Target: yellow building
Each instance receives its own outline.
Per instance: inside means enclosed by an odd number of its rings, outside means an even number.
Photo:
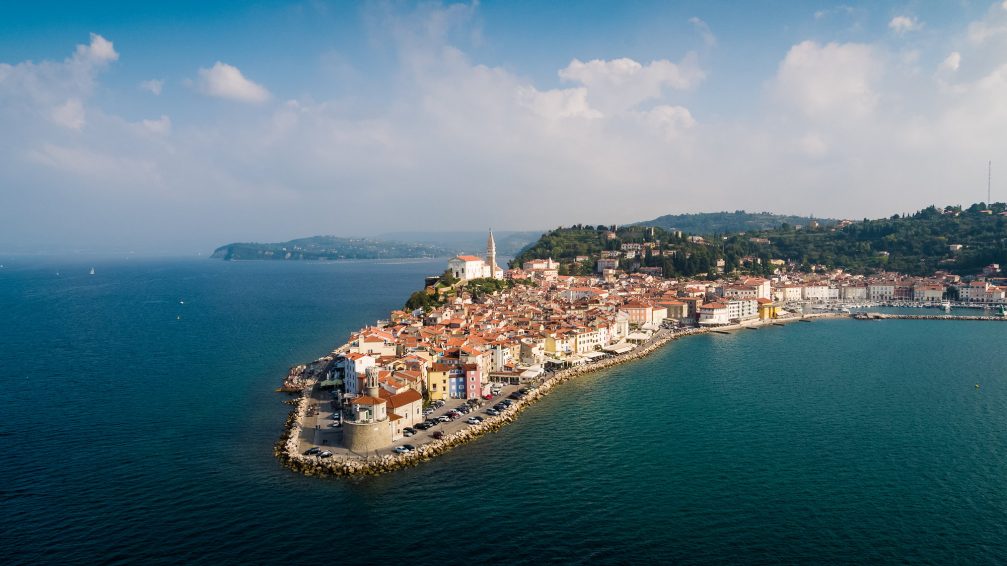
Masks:
[[[435,363],[426,374],[426,388],[428,395],[430,401],[445,400],[449,400],[449,379],[451,371],[455,366]]]
[[[778,318],[778,306],[770,300],[763,298],[759,298],[758,312],[760,320],[766,320]]]

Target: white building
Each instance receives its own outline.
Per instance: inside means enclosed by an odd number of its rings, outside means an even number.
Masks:
[[[487,252],[485,261],[477,256],[465,255],[460,255],[448,261],[448,268],[454,277],[463,281],[482,278],[503,279],[503,270],[496,265],[496,256],[495,241],[490,230],[487,242]]]
[[[820,284],[812,284],[810,285],[805,285],[802,289],[802,299],[806,301],[816,301],[823,302],[829,300],[829,289],[828,285]]]
[[[482,278],[484,277],[487,270],[487,266],[484,260],[476,256],[464,255],[460,255],[448,261],[448,267],[454,277],[461,280],[465,281]]]
[[[727,305],[723,303],[709,303],[699,306],[699,325],[719,325],[728,324],[730,321],[728,313]]]
[[[754,299],[738,299],[727,301],[727,310],[728,318],[733,321],[744,321],[758,318],[758,300]]]
[[[841,299],[848,301],[866,301],[868,297],[867,287],[865,286],[849,285],[851,286],[845,286],[841,288]]]
[[[754,298],[758,299],[759,298],[772,299],[771,283],[768,279],[760,278],[746,278],[740,282],[744,285],[754,287],[756,291],[756,295]]]
[[[868,296],[869,300],[874,302],[889,301],[894,298],[895,290],[895,286],[894,282],[878,282],[868,284]]]

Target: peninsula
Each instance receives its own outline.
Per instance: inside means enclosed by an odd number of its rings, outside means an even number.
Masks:
[[[1007,284],[997,263],[984,266],[981,274],[963,276],[945,271],[916,276],[884,271],[856,273],[823,265],[808,266],[795,259],[747,257],[726,260],[715,242],[653,227],[579,226],[547,233],[505,269],[497,264],[494,238],[490,232],[485,256],[458,255],[449,260],[444,274],[428,278],[426,288],[411,295],[404,309],[391,312],[388,319],[354,332],[347,343],[315,362],[292,368],[281,390],[300,393],[275,455],[290,468],[312,475],[347,475],[383,472],[417,463],[510,422],[526,406],[570,378],[638,358],[679,337],[850,315],[850,307],[900,303],[939,307],[1007,304]],[[529,256],[542,249],[554,250],[563,260]],[[664,268],[693,271],[691,275],[665,277]],[[587,241],[600,244],[569,250]]]

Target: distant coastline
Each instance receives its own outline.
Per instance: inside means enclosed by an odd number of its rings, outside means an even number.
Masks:
[[[328,261],[352,259],[434,259],[453,255],[453,250],[427,244],[390,241],[362,238],[344,238],[332,236],[315,236],[309,238],[305,238],[276,243],[231,243],[216,248],[210,258],[229,261],[244,260],[281,261]]]

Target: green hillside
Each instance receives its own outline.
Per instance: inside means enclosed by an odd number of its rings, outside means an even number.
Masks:
[[[962,274],[976,273],[990,263],[1007,264],[1007,217],[1000,215],[1007,207],[1004,203],[996,203],[987,208],[986,203],[977,203],[964,210],[959,207],[936,208],[932,206],[906,217],[895,215],[887,219],[865,220],[840,227],[796,230],[790,227],[741,236],[732,235],[723,243],[724,255],[729,259],[752,255],[788,259],[802,265],[821,264],[830,267],[839,267],[856,272],[868,272],[882,269],[912,274],[928,274],[941,269]],[[760,244],[750,241],[753,236],[767,238],[771,244]],[[954,245],[962,245],[957,252],[950,248]]]
[[[814,221],[822,225],[833,225],[838,221],[829,219],[816,219],[809,217],[773,214],[768,212],[752,213],[741,210],[733,212],[721,212],[669,215],[661,216],[652,220],[636,223],[636,225],[658,227],[667,230],[676,230],[691,234],[707,235],[742,232],[770,230],[786,225],[806,227]]]
[[[551,258],[561,263],[560,274],[588,274],[594,271],[596,261],[604,251],[619,251],[624,244],[649,244],[651,248],[640,252],[632,259],[620,259],[619,268],[632,271],[642,267],[661,267],[666,276],[690,276],[708,272],[714,268],[719,255],[715,246],[691,242],[685,234],[680,235],[657,228],[638,226],[626,226],[616,229],[614,238],[609,238],[610,227],[603,226],[576,225],[569,227],[561,227],[543,234],[539,240],[519,253],[510,264],[518,268],[525,260]],[[577,257],[586,257],[589,259],[577,261]]]
[[[1007,203],[977,203],[965,209],[958,207],[939,208],[932,206],[911,215],[832,224],[812,222],[802,225],[787,223],[772,229],[720,232],[717,237],[706,236],[703,242],[690,241],[688,233],[636,225],[617,228],[613,238],[608,237],[609,227],[577,225],[550,231],[520,253],[510,265],[517,266],[532,258],[552,258],[561,262],[561,273],[588,274],[604,251],[621,251],[624,243],[650,243],[650,249],[641,250],[632,258],[620,258],[619,268],[630,271],[645,267],[661,267],[666,276],[693,276],[714,270],[718,259],[723,259],[725,272],[739,271],[760,274],[772,274],[771,260],[784,260],[806,270],[819,265],[831,268],[842,268],[855,273],[868,273],[883,270],[922,275],[944,270],[965,275],[978,273],[988,264],[995,263],[1007,266],[1007,215]],[[796,217],[773,216],[779,219]]]

